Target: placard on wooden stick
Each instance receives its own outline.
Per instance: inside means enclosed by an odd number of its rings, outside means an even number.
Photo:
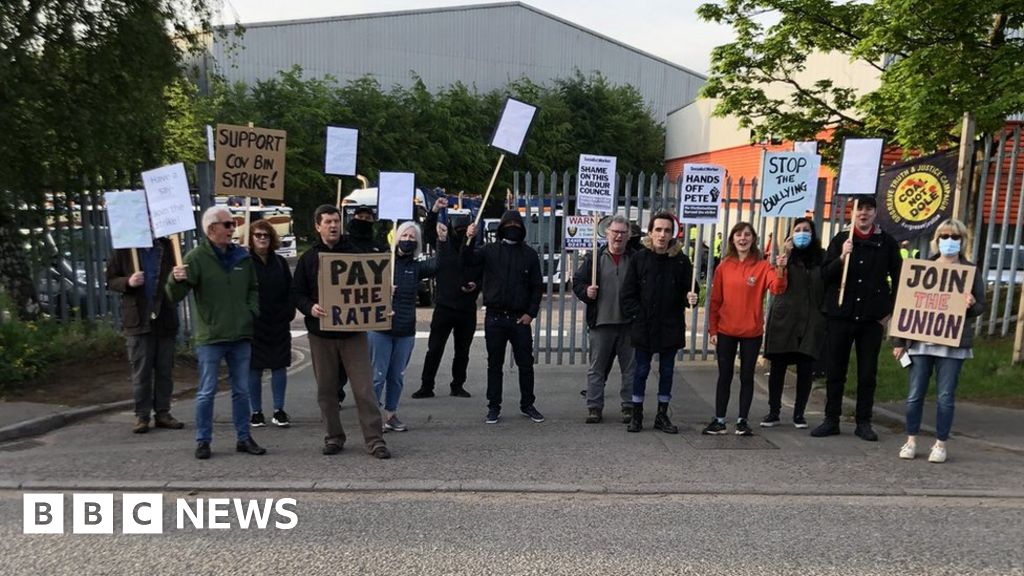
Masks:
[[[234,195],[279,200],[283,200],[284,186],[286,142],[286,132],[281,130],[223,124],[217,124],[215,137],[216,143],[215,158],[216,173],[214,194],[228,196]]]
[[[509,97],[504,105],[497,125],[491,139],[490,145],[512,155],[519,155],[521,151],[531,125],[537,111],[537,107]]]
[[[340,176],[354,176],[356,172],[356,166],[358,135],[358,129],[339,126],[327,126],[326,133],[325,160],[325,173]]]
[[[725,170],[721,166],[709,164],[685,164],[683,174],[683,188],[680,196],[679,217],[680,223],[689,224],[716,224],[719,219],[720,209],[725,177]]]
[[[391,328],[391,307],[392,275],[391,258],[389,254],[358,254],[320,253],[319,258],[318,293],[320,306],[327,312],[326,317],[320,319],[320,329],[327,331],[360,332],[374,330],[386,330]]]
[[[104,202],[108,218],[112,248],[117,249],[140,248],[150,248],[153,244],[153,239],[146,199],[146,192],[142,190],[104,192]]]
[[[163,237],[195,229],[195,215],[183,164],[177,163],[141,173],[154,237]]]
[[[413,210],[415,190],[415,174],[406,172],[381,172],[379,176],[378,197],[378,219],[383,220],[392,220],[397,224],[397,220],[409,220],[413,218]]]
[[[762,217],[803,217],[807,211],[813,211],[818,188],[817,184],[820,165],[820,155],[794,152],[765,152],[763,159],[761,182]]]
[[[911,340],[957,347],[962,335],[966,328],[967,294],[971,293],[976,267],[921,259],[905,259],[902,266],[896,300],[889,327],[890,335]]]

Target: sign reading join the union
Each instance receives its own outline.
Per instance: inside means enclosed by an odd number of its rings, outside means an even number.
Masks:
[[[967,294],[971,292],[976,267],[918,259],[905,259],[901,271],[897,298],[890,325],[890,335],[911,340],[957,347],[966,326]]]
[[[391,328],[392,274],[390,255],[321,253],[319,257],[320,266],[318,279],[319,303],[328,315],[319,322],[321,329],[327,331],[344,331],[355,332],[375,330],[387,330]]]

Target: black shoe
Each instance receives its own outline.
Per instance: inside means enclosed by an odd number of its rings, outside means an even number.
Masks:
[[[197,445],[195,452],[195,458],[203,460],[211,458],[210,442],[200,441]]]
[[[727,428],[725,424],[719,421],[715,417],[702,431],[702,435],[723,435],[727,433]]]
[[[334,455],[339,453],[343,451],[343,446],[335,442],[325,442],[325,443],[322,449],[322,454],[327,455]]]
[[[412,398],[416,399],[431,398],[436,396],[432,389],[422,388],[422,387],[411,394]]]
[[[678,434],[678,427],[672,424],[667,414],[668,404],[666,403],[659,403],[655,419],[653,424],[653,428],[669,434]]]
[[[633,410],[633,406],[621,406],[621,413],[622,423],[629,424],[632,418]]]
[[[499,422],[500,414],[500,410],[494,409],[490,409],[487,414],[485,421],[486,424],[496,424]]]
[[[878,437],[872,428],[870,422],[859,422],[856,426],[854,434],[862,439],[866,441],[874,442],[878,440]]]
[[[262,427],[266,426],[266,423],[264,415],[262,412],[255,412],[251,415],[250,422],[250,427]]]
[[[266,453],[265,449],[261,447],[250,437],[243,441],[236,442],[236,452],[242,452],[254,455],[262,455]]]
[[[525,408],[521,408],[521,413],[525,416],[530,418],[533,422],[537,423],[541,423],[545,421],[544,416],[532,405]]]
[[[386,446],[377,446],[371,453],[374,458],[381,459],[391,459],[391,454],[389,450]]]
[[[778,414],[774,413],[770,413],[764,417],[760,423],[760,427],[774,427],[780,425],[780,419]]]
[[[450,396],[464,398],[469,398],[473,396],[461,386],[453,386],[451,389]]]
[[[840,427],[837,419],[827,418],[811,432],[811,437],[825,437],[840,434]]]
[[[643,412],[642,405],[634,405],[631,414],[631,418],[627,427],[627,432],[631,432],[635,433],[641,431],[643,427]]]
[[[273,415],[272,419],[272,423],[280,427],[290,427],[290,421],[287,413],[282,410],[276,410]]]
[[[594,424],[602,422],[602,413],[601,409],[597,408],[588,408],[588,415],[585,422],[589,424]]]
[[[735,426],[735,434],[739,436],[752,436],[753,432],[746,420],[747,419],[739,419]]]
[[[808,428],[807,422],[804,416],[793,416],[793,422],[794,426],[799,429],[804,429]]]

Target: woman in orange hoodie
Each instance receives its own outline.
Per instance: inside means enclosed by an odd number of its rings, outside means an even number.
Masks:
[[[739,222],[730,230],[725,254],[713,277],[708,328],[711,343],[715,346],[719,372],[716,393],[716,416],[702,433],[714,436],[727,433],[725,422],[737,351],[740,355],[740,408],[735,433],[744,436],[753,435],[747,420],[753,394],[754,370],[764,331],[764,299],[767,291],[781,295],[787,288],[786,266],[788,262],[786,254],[777,255],[775,268],[763,257],[758,247],[757,233],[749,222]]]

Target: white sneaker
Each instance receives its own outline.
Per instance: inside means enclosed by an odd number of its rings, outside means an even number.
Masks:
[[[947,456],[947,454],[945,446],[941,446],[937,444],[932,447],[928,460],[928,461],[934,463],[945,463]]]
[[[916,454],[916,445],[914,442],[908,441],[901,448],[899,454],[899,458],[904,459],[910,460],[915,458]]]

